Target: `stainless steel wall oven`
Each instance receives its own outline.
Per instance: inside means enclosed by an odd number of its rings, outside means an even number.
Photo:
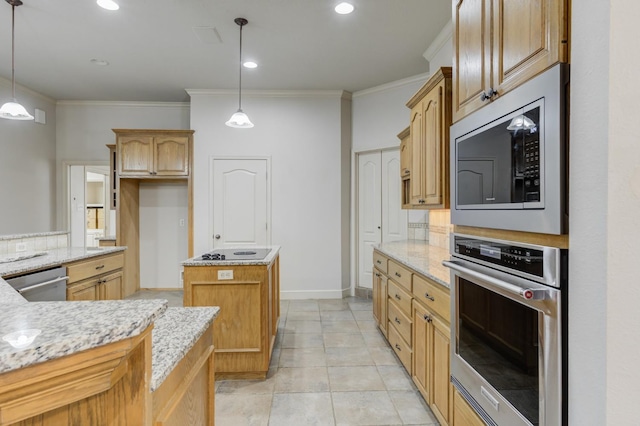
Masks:
[[[567,251],[556,248],[456,234],[452,234],[451,245],[452,259],[443,263],[451,269],[451,377],[453,384],[489,425],[512,426],[527,425],[556,426],[566,423],[566,341]]]
[[[567,130],[568,68],[566,64],[559,64],[456,123],[451,128],[451,173],[452,191],[451,220],[453,224],[551,234],[567,234],[567,156],[568,145]]]

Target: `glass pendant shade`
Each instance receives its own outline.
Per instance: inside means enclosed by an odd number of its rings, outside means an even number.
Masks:
[[[35,118],[27,112],[25,108],[14,100],[13,102],[8,102],[0,107],[0,118],[10,119],[17,120],[32,120]]]
[[[506,130],[514,131],[521,130],[529,130],[537,126],[530,118],[523,115],[520,115],[513,118]]]
[[[230,127],[237,128],[251,128],[255,126],[250,120],[248,116],[240,109],[231,116],[231,117],[225,124]]]

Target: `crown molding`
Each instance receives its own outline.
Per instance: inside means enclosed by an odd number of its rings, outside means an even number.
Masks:
[[[56,102],[56,105],[65,106],[98,106],[121,107],[145,107],[168,108],[190,108],[190,102],[151,102],[129,101],[99,101],[67,100],[61,100]]]
[[[303,97],[326,98],[338,98],[351,99],[352,95],[351,92],[340,90],[243,90],[241,95],[251,97],[268,97],[272,98],[285,97]],[[190,96],[238,96],[238,90],[234,89],[185,89]]]
[[[447,41],[451,40],[453,33],[453,27],[451,19],[443,28],[431,44],[423,54],[423,56],[429,63],[433,58],[439,51],[440,51]]]
[[[371,94],[393,89],[415,83],[424,83],[430,76],[429,72],[421,74],[388,83],[370,88],[359,91],[353,93],[353,98]]]

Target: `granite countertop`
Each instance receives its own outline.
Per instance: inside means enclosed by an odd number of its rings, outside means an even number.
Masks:
[[[116,237],[114,236],[104,236],[106,237],[102,237],[98,238],[98,241],[116,241]]]
[[[5,263],[0,263],[0,276],[5,277],[30,272],[49,267],[59,266],[62,264],[126,250],[124,245],[119,247],[70,247],[46,250],[45,254],[24,260]],[[28,255],[28,252],[17,254],[21,254]]]
[[[10,240],[20,238],[30,238],[50,236],[59,235],[64,235],[70,233],[67,231],[51,231],[49,232],[42,232],[22,234],[4,235],[0,235],[0,241],[6,240]]]
[[[152,392],[158,388],[180,361],[188,352],[202,335],[219,313],[220,307],[175,307],[168,308],[164,314],[156,320],[152,335],[152,376],[150,386]]]
[[[411,240],[404,240],[384,243],[374,246],[378,251],[406,266],[410,268],[448,288],[450,287],[450,273],[449,269],[442,265],[442,261],[450,259],[450,255],[449,250],[429,245],[427,241]]]
[[[0,337],[20,330],[37,329],[42,330],[32,344],[22,349],[15,348],[5,341],[0,339],[0,373],[7,372],[93,348],[138,335],[156,320],[167,308],[167,300],[145,300],[96,301],[80,302],[35,302],[8,304],[2,304],[3,315],[0,319]],[[0,287],[9,285],[0,281]]]
[[[277,245],[269,245],[271,246],[231,247],[225,247],[225,249],[252,250],[250,249],[271,249],[271,251],[264,259],[256,260],[208,260],[206,261],[198,260],[201,256],[201,255],[188,259],[182,262],[182,266],[230,266],[243,265],[247,266],[252,265],[270,265],[275,259],[279,253],[281,247]]]

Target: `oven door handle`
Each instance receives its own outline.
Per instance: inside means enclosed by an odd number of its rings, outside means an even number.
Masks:
[[[489,283],[509,293],[527,300],[546,300],[552,298],[551,292],[545,289],[529,288],[524,288],[470,269],[464,266],[459,261],[443,261],[442,264],[447,267],[472,277]]]

